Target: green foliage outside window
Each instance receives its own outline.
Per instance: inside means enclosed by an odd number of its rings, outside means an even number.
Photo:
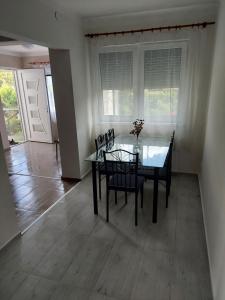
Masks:
[[[1,70],[0,73],[0,98],[2,103],[4,114],[6,126],[7,131],[9,139],[14,139],[14,141],[19,142],[23,141],[23,135],[20,116],[19,111],[16,92],[14,82],[14,75],[12,71],[6,71]]]

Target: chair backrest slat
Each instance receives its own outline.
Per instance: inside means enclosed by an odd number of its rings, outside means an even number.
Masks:
[[[96,151],[97,151],[101,148],[106,145],[106,138],[105,134],[100,134],[95,140]]]
[[[118,187],[123,185],[124,187],[129,186],[129,188],[137,189],[137,184],[138,164],[139,154],[137,153],[132,153],[125,150],[120,149],[112,151],[108,152],[104,151],[104,159],[106,175],[106,183],[108,184],[111,176],[114,176],[115,180],[114,185]]]
[[[108,144],[112,141],[113,141],[115,137],[114,128],[110,128],[112,129],[109,129],[105,135],[106,141],[107,145]]]

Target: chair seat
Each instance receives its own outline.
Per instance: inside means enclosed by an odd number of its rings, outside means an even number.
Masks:
[[[145,167],[147,168],[142,168],[138,170],[138,176],[141,176],[148,179],[152,179],[153,181],[154,177],[154,168],[149,168]],[[167,176],[167,170],[165,166],[164,168],[160,168],[159,171],[159,181],[160,179],[162,180],[166,180]]]
[[[111,175],[109,182],[109,189],[117,190],[122,191],[130,191],[135,190],[135,175],[131,174],[126,174],[128,175],[122,174],[116,174],[112,176]],[[138,175],[137,180],[138,190],[144,183],[144,177],[139,176]]]

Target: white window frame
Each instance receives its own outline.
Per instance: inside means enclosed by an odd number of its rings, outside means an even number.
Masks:
[[[144,119],[144,51],[149,50],[155,50],[177,48],[182,48],[180,82],[179,99],[178,108],[183,97],[183,92],[185,74],[185,70],[187,51],[187,40],[180,41],[167,41],[139,43],[138,44],[128,45],[104,46],[97,49],[95,58],[96,62],[96,79],[97,97],[97,101],[98,123],[129,123],[137,118]],[[103,96],[101,86],[101,80],[99,58],[100,53],[109,53],[111,52],[132,52],[133,56],[133,91],[134,95],[135,107],[134,115],[126,117],[127,116],[109,116],[103,115]],[[145,124],[146,123],[154,125],[165,125],[172,126],[177,123],[153,122],[149,121],[151,120],[146,120]]]

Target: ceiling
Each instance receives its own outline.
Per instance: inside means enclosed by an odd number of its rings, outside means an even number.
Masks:
[[[148,10],[163,9],[194,5],[213,3],[218,2],[215,0],[202,0],[143,0],[48,0],[48,4],[55,9],[59,9],[66,12],[78,14],[85,17],[99,16],[128,13],[137,12]],[[46,3],[46,0],[40,0],[42,1]]]
[[[47,55],[48,55],[48,48],[41,46],[33,44],[25,43],[17,41],[15,42],[1,42],[0,45],[0,53],[3,54],[17,56],[21,57],[26,56],[37,56],[42,55],[40,56]]]

